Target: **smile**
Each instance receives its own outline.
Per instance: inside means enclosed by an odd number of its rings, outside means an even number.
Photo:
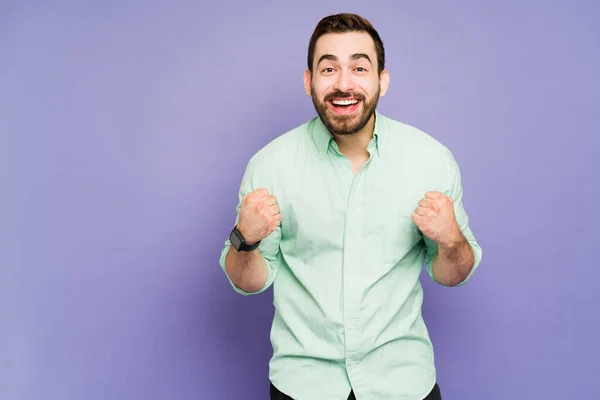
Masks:
[[[358,108],[361,101],[358,99],[334,99],[330,101],[331,109],[335,114],[340,115],[346,115],[353,114]]]
[[[345,100],[332,100],[332,103],[337,106],[346,106],[356,104],[358,103],[358,100],[354,99],[347,99]]]

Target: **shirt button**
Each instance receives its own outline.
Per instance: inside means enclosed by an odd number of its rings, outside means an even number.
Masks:
[[[350,330],[353,330],[355,326],[354,324],[349,324],[348,327]]]

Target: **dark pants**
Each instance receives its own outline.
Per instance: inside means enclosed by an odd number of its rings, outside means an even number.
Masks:
[[[270,388],[270,400],[293,400],[292,398],[281,392],[271,383]],[[442,400],[440,389],[437,382],[432,390],[428,395],[422,400]],[[351,390],[348,400],[357,400],[354,394]]]

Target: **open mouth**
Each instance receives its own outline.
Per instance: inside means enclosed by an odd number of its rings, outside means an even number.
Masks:
[[[338,114],[348,114],[354,112],[358,107],[361,101],[357,99],[334,99],[330,101],[331,107],[334,112]]]

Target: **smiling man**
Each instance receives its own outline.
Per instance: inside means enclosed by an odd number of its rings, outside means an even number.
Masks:
[[[461,176],[457,163],[449,149],[424,132],[378,113],[377,102],[387,92],[391,77],[385,67],[384,44],[369,21],[355,14],[338,14],[320,20],[310,40],[304,82],[307,94],[311,97],[318,116],[272,141],[250,159],[241,183],[235,223],[219,261],[234,290],[243,295],[258,294],[273,286],[275,312],[271,334],[273,349],[269,373],[271,399],[403,399],[408,400],[441,399],[434,362],[433,347],[421,313],[423,291],[418,277],[424,265],[431,279],[443,286],[465,285],[481,261],[482,251],[470,229],[463,202]]]

